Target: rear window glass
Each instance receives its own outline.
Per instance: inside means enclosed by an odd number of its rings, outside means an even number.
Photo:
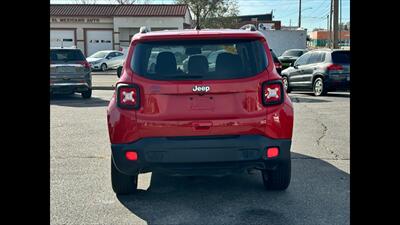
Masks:
[[[88,57],[93,58],[105,58],[106,56],[109,52],[102,51],[98,51],[100,52],[97,52],[93,54],[90,56]]]
[[[308,60],[308,64],[317,63],[323,62],[325,59],[325,54],[323,53],[317,52],[313,52],[315,53],[311,53],[311,55],[309,59]]]
[[[336,51],[332,53],[332,59],[333,63],[345,64],[349,64],[350,62],[350,52],[348,51]]]
[[[50,52],[50,60],[53,61],[80,61],[85,60],[85,58],[81,51],[78,49],[69,50],[65,49],[51,49]]]
[[[243,78],[253,76],[265,70],[267,65],[267,59],[264,47],[260,41],[256,40],[233,40],[228,39],[224,40],[190,40],[172,41],[146,42],[138,43],[135,47],[131,65],[134,72],[139,75],[149,79],[160,80],[207,80],[230,79]]]

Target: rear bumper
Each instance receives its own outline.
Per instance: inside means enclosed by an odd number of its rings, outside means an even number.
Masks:
[[[347,76],[346,79],[328,79],[326,83],[327,87],[327,88],[329,91],[342,90],[349,90],[350,88],[350,82],[351,81],[347,80]]]
[[[83,92],[88,90],[92,87],[91,86],[90,82],[85,82],[81,83],[56,83],[50,84],[50,92],[55,93],[64,93],[79,92]]]
[[[145,138],[129,144],[112,144],[111,146],[114,163],[120,172],[130,175],[134,175],[145,172],[154,171],[177,175],[199,175],[208,174],[223,175],[233,173],[242,172],[248,169],[274,169],[276,165],[284,161],[290,160],[290,154],[291,140],[285,139],[272,139],[258,135],[238,135],[234,136],[211,136],[189,137],[153,138]],[[279,147],[279,155],[274,158],[266,158],[266,147]],[[138,161],[130,161],[125,158],[125,152],[129,150],[137,151],[138,157]]]

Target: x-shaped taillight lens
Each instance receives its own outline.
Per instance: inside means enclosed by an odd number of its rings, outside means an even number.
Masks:
[[[118,105],[120,108],[133,109],[139,109],[140,107],[140,90],[138,86],[134,84],[118,84],[117,87],[117,101]]]

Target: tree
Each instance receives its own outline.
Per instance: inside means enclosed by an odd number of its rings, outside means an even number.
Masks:
[[[194,15],[196,21],[196,25],[199,25],[203,28],[226,28],[233,27],[236,22],[236,17],[239,12],[237,0],[176,0],[176,4],[187,4],[189,8]]]

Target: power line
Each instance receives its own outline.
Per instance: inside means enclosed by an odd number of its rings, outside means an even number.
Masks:
[[[311,15],[318,11],[324,4],[324,3],[328,2],[328,0],[324,0],[317,8],[316,6],[316,9],[311,12],[310,15]]]

